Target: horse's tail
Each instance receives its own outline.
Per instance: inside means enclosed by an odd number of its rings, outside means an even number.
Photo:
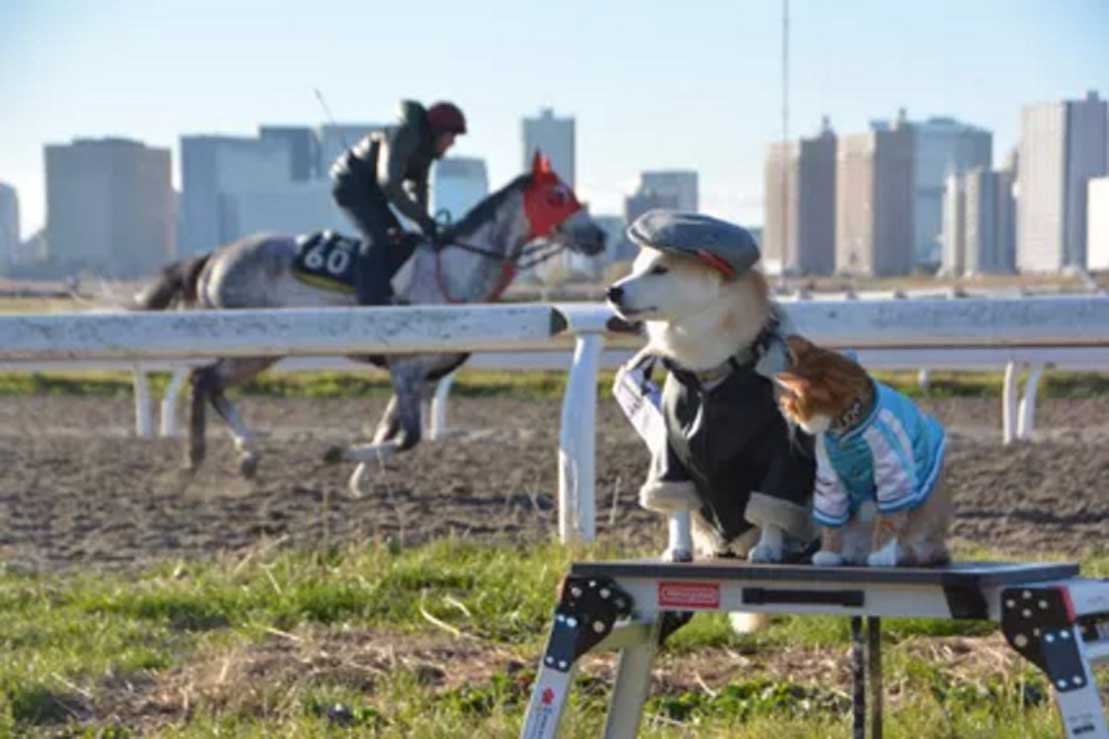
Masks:
[[[163,310],[171,306],[177,299],[189,305],[197,300],[197,290],[199,278],[211,255],[210,253],[201,256],[175,262],[163,268],[157,279],[143,288],[134,298],[132,308],[136,310]]]

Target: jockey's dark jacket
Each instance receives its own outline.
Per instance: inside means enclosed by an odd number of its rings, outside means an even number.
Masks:
[[[694,374],[666,361],[670,373],[664,385],[661,402],[667,429],[666,461],[660,460],[659,479],[663,481],[689,480],[695,485],[703,518],[729,543],[753,527],[745,514],[753,492],[808,510],[813,489],[815,470],[812,437],[799,431],[791,434],[777,404],[772,381],[757,371],[753,360],[736,367],[726,378],[707,390]]]
[[[428,212],[428,185],[430,169],[436,157],[434,135],[428,123],[426,111],[417,101],[402,101],[398,123],[367,136],[343,153],[332,166],[331,173],[337,193],[341,192],[347,197],[370,188],[379,187],[389,202],[406,217],[417,223],[425,233],[433,232],[435,225]]]

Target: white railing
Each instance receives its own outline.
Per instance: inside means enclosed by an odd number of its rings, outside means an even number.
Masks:
[[[185,368],[218,356],[295,356],[278,367],[293,370],[360,366],[320,355],[470,351],[502,353],[474,356],[473,365],[506,365],[504,352],[513,352],[511,365],[538,368],[568,365],[569,379],[563,402],[559,453],[559,529],[563,540],[595,537],[594,495],[596,376],[599,366],[615,366],[632,352],[626,339],[624,351],[605,351],[605,326],[612,314],[605,305],[596,303],[354,309],[206,311],[183,313],[98,313],[0,316],[0,368],[125,368],[135,370],[136,430],[141,435],[153,435],[146,371],[176,369],[163,409],[162,431],[174,432],[174,399],[184,380]],[[1045,368],[1109,369],[1109,298],[1084,296],[997,299],[786,302],[784,306],[800,332],[827,346],[855,348],[865,366],[886,369],[1006,369],[1003,397],[1003,430],[1006,441],[1032,433],[1037,383]],[[431,415],[433,437],[443,429],[449,380],[440,387]],[[1022,369],[1030,369],[1024,397],[1018,404],[1016,387]],[[574,336],[573,357],[560,333]]]

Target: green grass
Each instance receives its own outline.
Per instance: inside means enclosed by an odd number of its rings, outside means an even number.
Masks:
[[[199,562],[168,562],[141,573],[39,575],[0,571],[0,736],[133,737],[132,726],[88,719],[87,709],[117,696],[121,682],[158,682],[203,665],[217,665],[276,641],[366,633],[388,641],[461,645],[460,670],[487,653],[512,656],[517,668],[497,667],[454,686],[437,687],[422,680],[419,666],[407,658],[374,676],[371,688],[331,671],[261,672],[228,688],[219,700],[199,692],[190,712],[152,735],[171,737],[234,736],[516,736],[535,662],[545,640],[557,585],[572,559],[615,556],[603,547],[568,549],[551,542],[515,547],[449,539],[411,550],[375,545],[324,552],[290,552]],[[936,635],[978,639],[995,632],[989,623],[888,619],[885,623],[887,687],[896,692],[897,709],[888,716],[888,736],[938,737],[1057,736],[1053,707],[1044,680],[1033,668],[964,670],[918,657],[921,641]],[[713,690],[668,689],[651,696],[642,736],[817,736],[848,736],[846,685],[784,683],[756,670],[737,668],[730,682]],[[842,659],[848,642],[846,619],[827,617],[780,617],[767,630],[742,638],[731,633],[723,616],[701,615],[670,638],[663,659],[688,659],[707,650],[759,660],[800,648],[824,648],[829,659]],[[565,720],[565,737],[593,737],[599,732],[610,685],[607,671],[587,668],[580,677]],[[1085,575],[1109,574],[1109,554],[1086,560]]]

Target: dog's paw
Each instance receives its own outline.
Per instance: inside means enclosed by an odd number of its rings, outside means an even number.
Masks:
[[[867,565],[873,567],[896,567],[901,559],[898,542],[894,539],[878,550],[871,553],[867,558]]]
[[[664,562],[691,562],[693,559],[693,553],[689,550],[671,547],[665,550],[659,555],[659,559]]]
[[[759,544],[750,550],[747,557],[748,561],[752,563],[777,563],[782,561],[783,555],[781,548]]]
[[[814,566],[823,567],[837,567],[844,565],[844,558],[838,553],[826,550],[820,550],[813,555],[812,562]]]

